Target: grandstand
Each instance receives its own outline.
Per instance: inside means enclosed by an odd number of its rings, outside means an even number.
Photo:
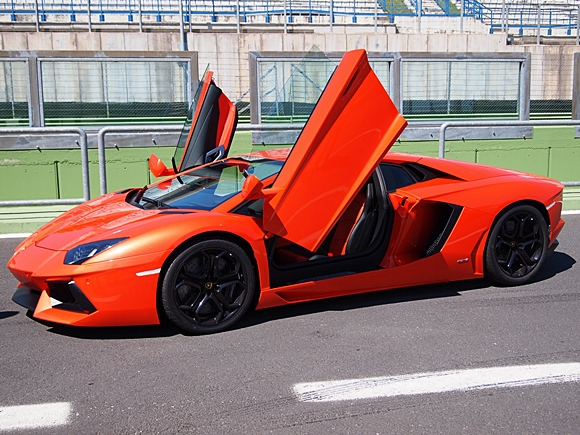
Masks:
[[[37,28],[44,26],[87,24],[101,26],[125,24],[129,28],[143,25],[160,27],[179,24],[181,14],[184,24],[189,27],[204,26],[238,26],[262,24],[276,26],[282,24],[286,26],[323,25],[342,24],[346,25],[400,23],[402,32],[413,31],[408,19],[414,23],[422,19],[439,19],[438,24],[429,28],[438,28],[438,32],[453,31],[444,19],[462,19],[479,22],[482,26],[467,30],[471,32],[503,32],[515,35],[537,34],[539,28],[544,35],[574,36],[578,27],[580,0],[463,0],[325,0],[181,0],[52,0],[5,0],[0,2],[0,24],[16,26],[36,24]]]
[[[578,27],[580,0],[476,0],[472,2],[468,0],[465,8],[473,7],[473,15],[490,26],[490,33],[497,31],[503,31],[520,35],[537,33],[538,26],[542,29],[546,29],[547,35],[572,35],[574,30]]]
[[[160,26],[180,23],[179,16],[183,14],[183,23],[189,27],[202,26],[269,24],[274,26],[281,24],[293,26],[324,24],[339,24],[400,23],[402,31],[411,31],[415,26],[409,24],[409,18],[414,23],[421,19],[462,17],[480,23],[484,26],[469,28],[473,32],[503,32],[517,35],[536,34],[539,28],[545,35],[573,36],[578,26],[580,0],[464,0],[464,9],[461,15],[461,1],[457,0],[274,0],[183,0],[180,5],[178,0],[62,0],[13,0],[0,2],[0,23],[15,25],[36,23],[36,27],[63,24],[88,24],[98,26],[126,24],[129,28],[135,25]],[[443,19],[439,24],[439,31],[452,31]]]
[[[505,32],[514,35],[536,35],[538,31],[547,36],[574,36],[578,27],[580,0],[470,0],[464,0],[463,15],[461,11],[462,2],[458,0],[240,0],[181,0],[148,0],[43,0],[6,0],[0,3],[0,25],[22,26],[35,24],[37,29],[62,25],[86,25],[104,28],[124,24],[129,29],[133,28],[143,31],[142,26],[161,28],[181,23],[179,17],[183,16],[182,22],[191,29],[198,27],[210,27],[215,30],[221,27],[262,25],[303,27],[310,25],[355,25],[396,23],[399,32],[412,32],[420,30],[420,20],[431,24],[423,27],[423,31],[432,33],[456,31],[457,25],[449,23],[461,16],[468,23],[474,23],[465,31],[479,33]]]

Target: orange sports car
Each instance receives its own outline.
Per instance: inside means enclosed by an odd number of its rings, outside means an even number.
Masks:
[[[551,251],[557,246],[556,238],[565,223],[561,218],[563,184],[548,178],[469,163],[411,155],[386,153],[407,124],[372,70],[363,49],[347,52],[332,76],[292,150],[272,150],[227,158],[237,119],[236,108],[207,74],[202,82],[190,118],[179,141],[177,157],[170,170],[153,155],[149,164],[154,175],[168,177],[149,186],[110,193],[79,205],[41,228],[18,246],[7,266],[20,283],[12,299],[33,312],[34,319],[78,326],[111,326],[159,324],[165,318],[184,330],[198,335],[228,329],[251,310],[377,290],[484,277],[501,285],[520,285],[532,280]]]

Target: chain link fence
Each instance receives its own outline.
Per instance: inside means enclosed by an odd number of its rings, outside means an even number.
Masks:
[[[532,57],[531,69],[530,100],[530,117],[536,119],[559,118],[570,118],[572,110],[574,65],[574,61],[573,56],[566,56],[555,49],[553,53],[544,53],[542,59]]]
[[[449,119],[482,117],[505,118],[519,118],[518,108],[520,83],[520,61],[516,60],[457,61],[413,60],[402,62],[402,74],[403,114],[410,119]]]
[[[37,58],[7,58],[0,60],[0,126],[29,126],[33,118],[37,126],[82,126],[180,123],[186,115],[193,84],[197,78],[197,56],[193,66],[191,59],[71,58],[52,58],[43,54]],[[403,114],[411,120],[501,119],[537,119],[570,118],[573,98],[574,56],[566,54],[561,47],[555,47],[539,56],[521,54],[493,54],[494,58],[459,58],[453,54],[393,53],[369,54],[371,66]],[[324,55],[279,53],[276,57],[259,57],[255,78],[244,69],[247,54],[225,54],[208,67],[216,73],[216,81],[225,93],[237,105],[241,122],[250,122],[251,98],[256,99],[256,122],[305,122],[342,55],[338,53],[327,59]],[[211,59],[199,54],[199,65],[204,69]],[[528,83],[522,81],[522,70],[528,62]],[[39,65],[36,77],[30,74],[31,66]],[[254,97],[250,89],[257,86],[258,92]],[[528,95],[520,95],[527,88]]]
[[[28,76],[27,63],[23,61],[4,60],[0,62],[0,75],[2,78],[2,86],[0,86],[0,126],[8,127],[13,126],[28,126],[29,121],[28,86]]]
[[[187,61],[165,61],[159,60],[137,61],[128,60],[104,61],[89,59],[77,60],[53,60],[43,59],[40,63],[42,110],[45,125],[111,124],[126,123],[141,124],[152,120],[169,122],[182,119],[186,115],[191,93],[189,66]]]
[[[258,63],[258,93],[259,123],[276,122],[302,123],[307,120],[341,58],[326,58],[322,53],[313,58],[310,53],[303,61],[290,59],[261,59]],[[391,62],[387,60],[370,60],[370,64],[387,90],[391,90]]]

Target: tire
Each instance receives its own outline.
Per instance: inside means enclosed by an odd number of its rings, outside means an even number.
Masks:
[[[221,239],[213,239],[199,242],[181,252],[172,262],[164,276],[161,292],[161,300],[164,311],[171,323],[185,331],[198,335],[224,331],[240,320],[253,305],[256,292],[256,280],[252,262],[244,250],[234,243]]]
[[[486,278],[497,284],[510,286],[526,284],[531,281],[538,272],[548,253],[549,236],[546,222],[543,216],[535,207],[528,205],[520,205],[509,208],[500,214],[492,229],[487,243],[485,261],[486,268],[485,273]]]

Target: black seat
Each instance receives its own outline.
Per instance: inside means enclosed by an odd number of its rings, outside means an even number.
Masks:
[[[373,239],[378,219],[378,207],[373,184],[369,183],[366,187],[366,198],[362,213],[352,230],[346,245],[346,254],[352,254],[363,251],[365,249],[369,246]]]

